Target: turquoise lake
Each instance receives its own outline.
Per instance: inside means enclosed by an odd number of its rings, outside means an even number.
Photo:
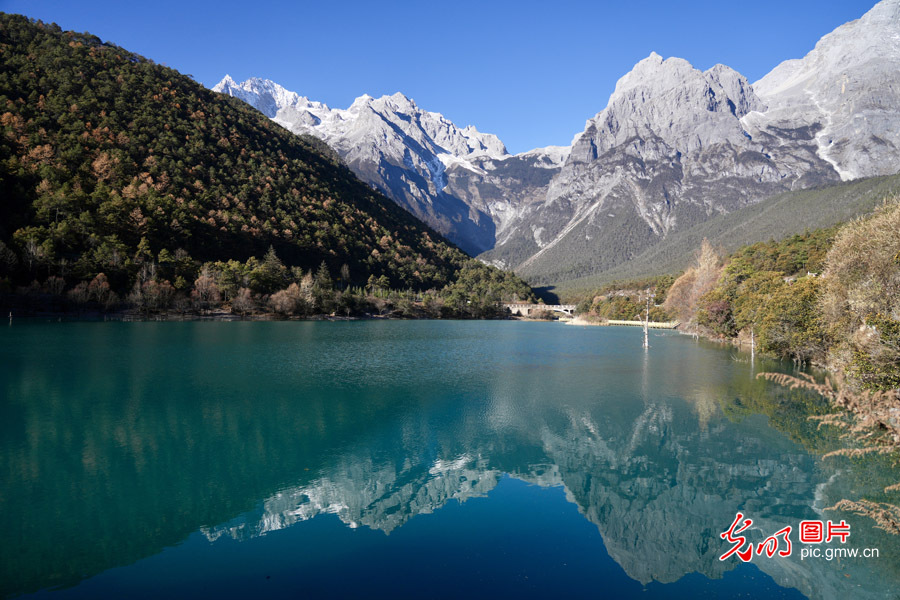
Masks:
[[[792,367],[670,332],[651,331],[651,349],[642,350],[640,329],[503,321],[216,322],[51,322],[15,320],[0,330],[0,597],[52,598],[342,597],[457,598],[558,596],[613,598],[896,598],[900,592],[900,541],[852,514],[822,510],[843,498],[882,498],[881,489],[900,478],[884,460],[822,459],[823,453],[841,446],[837,432],[817,428],[807,417],[828,410],[819,398],[756,379],[757,371],[790,371]],[[852,528],[849,540],[815,547],[876,549],[879,557],[801,558],[800,521],[843,519]],[[732,546],[721,538],[739,511],[755,523],[743,534],[756,543],[790,525],[791,555],[718,560]]]

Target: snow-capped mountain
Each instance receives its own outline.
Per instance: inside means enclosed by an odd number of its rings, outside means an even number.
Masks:
[[[819,157],[831,164],[843,180],[894,173],[900,168],[900,128],[898,124],[900,107],[900,0],[883,0],[859,19],[845,24],[822,38],[804,58],[784,61],[752,87],[769,108],[766,112],[748,114],[743,120],[748,131],[760,130],[770,133],[793,123],[807,123],[816,130],[813,139]]]
[[[516,270],[536,282],[548,283],[601,272],[629,259],[675,230],[687,228],[716,214],[756,202],[783,191],[806,188],[862,177],[897,173],[900,164],[900,0],[883,0],[862,17],[823,37],[805,58],[784,62],[753,86],[735,70],[719,64],[704,72],[679,59],[652,54],[619,80],[606,108],[591,119],[574,142],[568,160],[550,185],[545,199],[521,211],[507,227],[507,238],[481,258]]]
[[[489,213],[466,204],[446,191],[452,171],[461,169],[480,173],[485,160],[501,160],[510,156],[501,141],[494,135],[481,133],[471,126],[459,128],[440,114],[420,109],[414,101],[399,93],[378,98],[365,95],[358,98],[346,109],[334,109],[287,90],[272,81],[254,78],[239,84],[227,75],[213,90],[240,98],[294,133],[314,135],[328,143],[361,178],[383,191],[401,205],[469,252],[475,254],[493,247],[494,223]]]
[[[269,80],[252,78],[239,85],[227,74],[212,90],[235,96],[249,103],[286,128],[299,134],[310,134],[320,138],[337,148],[347,149],[365,142],[371,142],[402,159],[407,152],[390,141],[414,141],[443,163],[449,163],[477,156],[502,157],[508,154],[502,142],[494,135],[481,133],[471,126],[461,129],[438,113],[421,110],[413,101],[401,93],[376,99],[367,95],[357,98],[348,109],[333,109],[322,103],[312,101]]]
[[[239,97],[293,132],[313,135],[329,143],[356,173],[467,251],[497,265],[511,268],[541,284],[604,271],[629,259],[673,232],[782,192],[870,176],[897,173],[900,164],[900,0],[883,0],[858,20],[843,25],[821,39],[805,58],[785,61],[752,86],[739,72],[720,64],[702,72],[684,60],[651,54],[619,80],[606,108],[590,119],[570,147],[549,147],[511,156],[497,137],[469,127],[461,129],[440,114],[423,110],[401,93],[376,99],[362,95],[347,109],[331,109],[266,80],[252,79],[239,84],[227,76],[213,90]]]

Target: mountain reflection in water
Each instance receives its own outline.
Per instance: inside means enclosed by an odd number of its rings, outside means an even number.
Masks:
[[[694,572],[717,580],[738,563],[717,559],[729,546],[719,538],[739,509],[755,520],[750,539],[757,542],[785,526],[794,525],[792,557],[754,558],[754,563],[778,584],[815,598],[892,597],[899,586],[897,540],[872,529],[870,521],[821,511],[842,497],[875,492],[890,476],[882,464],[823,461],[818,456],[838,443],[833,433],[818,430],[805,416],[826,408],[813,397],[754,379],[754,368],[732,352],[673,334],[657,333],[647,354],[640,349],[639,331],[614,328],[574,328],[556,324],[439,322],[354,323],[109,323],[17,324],[4,332],[0,452],[0,512],[7,540],[0,551],[0,588],[5,596],[55,586],[71,586],[88,577],[163,551],[199,530],[215,547],[224,538],[247,540],[331,513],[350,528],[364,527],[390,534],[417,516],[437,511],[452,501],[488,496],[507,477],[544,487],[557,487],[600,532],[606,550],[628,577],[643,584],[675,582]],[[800,560],[796,529],[802,519],[846,518],[853,530],[848,546],[880,548],[881,559]],[[521,514],[521,528],[529,528],[528,514]]]

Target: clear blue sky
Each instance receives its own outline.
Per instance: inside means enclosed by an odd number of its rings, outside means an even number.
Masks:
[[[821,36],[872,8],[875,0],[757,0],[740,4],[721,0],[692,2],[636,0],[628,2],[544,0],[411,2],[407,1],[281,2],[271,0],[202,2],[161,0],[146,2],[119,0],[0,0],[0,10],[58,23],[63,29],[82,30],[191,75],[209,88],[229,72],[238,82],[253,76],[269,78],[294,91],[334,107],[346,107],[363,92],[375,96],[402,91],[422,108],[442,113],[460,126],[475,125],[479,130],[497,134],[512,153],[547,145],[567,145],[588,119],[604,108],[618,78],[653,50],[665,57],[679,56],[702,70],[723,62],[755,81],[784,59],[803,57]]]

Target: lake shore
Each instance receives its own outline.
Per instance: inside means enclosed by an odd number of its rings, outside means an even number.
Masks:
[[[107,312],[94,310],[76,311],[3,311],[11,323],[17,320],[70,320],[135,322],[146,321],[169,321],[176,322],[199,321],[354,321],[379,320],[449,320],[433,315],[410,315],[394,311],[384,314],[375,314],[367,313],[352,315],[320,314],[299,316],[295,315],[284,315],[274,312],[262,312],[247,314],[233,313],[227,310],[218,309],[207,311],[153,311],[149,312],[132,310],[112,311]],[[470,318],[452,317],[452,319],[471,320],[518,320],[529,321],[535,319],[525,319],[509,316],[496,318]]]

